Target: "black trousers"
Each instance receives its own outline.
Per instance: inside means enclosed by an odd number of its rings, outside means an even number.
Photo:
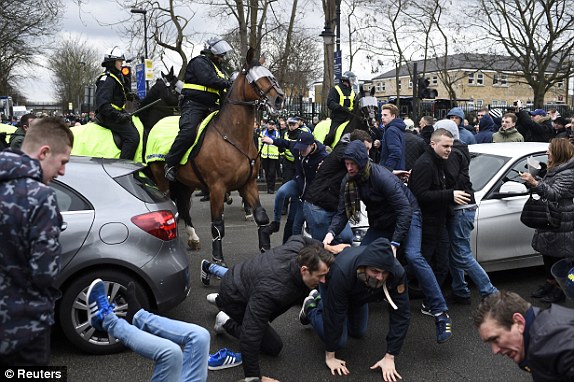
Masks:
[[[142,160],[142,158],[134,158],[136,152],[139,144],[140,138],[138,131],[131,121],[126,123],[118,123],[107,119],[101,121],[101,125],[109,129],[120,136],[122,140],[122,145],[121,150],[120,159],[137,160]]]
[[[50,357],[50,340],[51,330],[48,328],[33,338],[26,344],[19,348],[14,352],[6,355],[2,354],[0,356],[0,366],[45,366],[49,365]]]
[[[185,152],[190,148],[196,138],[198,126],[204,118],[208,116],[211,109],[207,106],[190,100],[182,102],[181,109],[182,114],[179,123],[179,131],[166,157],[166,165],[169,167],[178,165]]]
[[[277,159],[262,158],[261,161],[262,167],[264,171],[268,191],[275,191],[275,186],[277,170],[279,165],[279,160]]]
[[[435,222],[427,221],[423,218],[422,232],[421,253],[433,270],[438,283],[441,288],[450,272],[449,267],[449,256],[450,244],[445,222]]]
[[[332,145],[335,138],[337,129],[345,120],[332,120],[331,123],[330,129],[323,142],[325,146],[330,146]]]

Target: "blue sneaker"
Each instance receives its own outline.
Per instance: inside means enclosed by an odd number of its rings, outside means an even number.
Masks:
[[[210,354],[210,357],[208,361],[208,370],[219,370],[233,367],[238,366],[242,364],[242,358],[241,353],[236,353],[231,351],[226,348],[223,348],[214,354]]]
[[[102,280],[98,278],[91,283],[88,289],[87,295],[88,305],[88,321],[97,331],[105,331],[102,325],[104,317],[108,314],[113,312],[114,306],[109,304],[108,298],[106,293],[105,286]]]
[[[444,343],[452,337],[452,321],[450,317],[449,317],[447,313],[443,312],[443,313],[435,318],[436,331],[437,341],[440,344]]]

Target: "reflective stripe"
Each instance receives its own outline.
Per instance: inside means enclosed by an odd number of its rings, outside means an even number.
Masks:
[[[205,86],[196,84],[184,83],[183,88],[186,89],[190,89],[200,91],[208,92],[220,95],[220,91],[218,89],[212,88]],[[224,79],[225,77],[224,73],[220,71],[218,67],[212,61],[212,65],[213,65],[215,70],[218,77]]]
[[[339,103],[341,106],[345,106],[344,105],[345,100],[349,99],[350,101],[349,109],[351,110],[353,109],[354,101],[356,95],[353,89],[351,89],[351,92],[349,96],[345,96],[341,89],[339,85],[336,85],[335,88],[339,95]]]
[[[121,87],[123,95],[124,95],[124,99],[126,99],[125,90],[122,81],[116,76],[113,73],[109,72],[103,72],[98,79],[106,75],[108,75],[112,77]],[[111,106],[115,109],[119,111],[123,111],[125,108],[126,104],[124,103],[121,107],[112,103],[111,102]]]

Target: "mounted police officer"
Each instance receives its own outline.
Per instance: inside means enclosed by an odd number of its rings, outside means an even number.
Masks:
[[[122,143],[120,158],[125,159],[133,160],[138,146],[140,137],[138,131],[132,123],[130,114],[125,111],[125,106],[127,98],[126,93],[130,91],[123,86],[128,85],[121,73],[122,65],[125,57],[118,47],[113,47],[110,52],[104,55],[104,59],[101,65],[106,69],[96,80],[96,92],[95,96],[96,104],[96,117],[98,124],[111,130],[122,138]]]
[[[182,114],[179,123],[180,130],[166,157],[165,175],[168,180],[174,181],[180,160],[196,139],[198,125],[210,112],[219,109],[225,90],[231,86],[232,82],[222,68],[222,64],[226,56],[232,49],[228,43],[221,38],[215,37],[208,40],[199,55],[189,61],[186,69],[182,94],[183,98],[180,104]]]
[[[337,128],[344,122],[349,119],[352,110],[356,99],[356,95],[354,88],[357,82],[357,78],[354,73],[350,71],[347,71],[341,76],[340,83],[330,89],[327,100],[327,105],[331,112],[331,126],[329,132],[326,137],[324,143],[327,146],[332,146],[336,133]]]

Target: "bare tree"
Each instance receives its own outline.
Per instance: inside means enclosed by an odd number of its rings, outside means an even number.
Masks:
[[[0,95],[12,94],[17,87],[19,78],[16,73],[17,69],[24,69],[28,66],[34,64],[34,56],[43,52],[47,47],[48,38],[57,32],[60,24],[59,15],[63,8],[60,0],[0,0]]]
[[[54,73],[53,82],[57,100],[63,104],[63,110],[69,110],[68,105],[70,103],[75,106],[69,111],[78,110],[84,96],[85,86],[94,84],[97,77],[102,71],[101,64],[102,59],[94,48],[91,48],[87,41],[79,39],[69,38],[59,43],[55,50],[48,58],[49,68]]]
[[[544,103],[544,96],[555,84],[567,82],[573,66],[572,58],[574,53],[574,8],[571,0],[513,0],[509,1],[487,0],[478,0],[482,16],[481,20],[484,24],[477,23],[477,26],[482,28],[492,43],[502,47],[506,53],[512,57],[522,70],[525,82],[533,88],[534,107],[542,107]]]

